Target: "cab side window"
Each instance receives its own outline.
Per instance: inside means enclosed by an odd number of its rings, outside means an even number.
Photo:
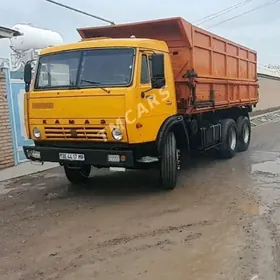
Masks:
[[[150,83],[149,66],[148,59],[147,55],[142,55],[141,68],[141,84],[148,84]]]

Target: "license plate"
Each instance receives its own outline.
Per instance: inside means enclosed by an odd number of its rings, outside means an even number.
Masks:
[[[59,153],[59,159],[62,160],[77,161],[85,161],[85,157],[84,154],[67,153]]]
[[[120,162],[120,156],[118,155],[108,155],[108,162]]]

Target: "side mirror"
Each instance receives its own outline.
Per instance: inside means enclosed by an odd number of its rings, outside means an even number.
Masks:
[[[25,65],[24,70],[24,76],[25,88],[26,92],[28,92],[30,88],[30,86],[32,79],[32,69],[31,62],[27,62]]]
[[[161,87],[165,86],[165,75],[164,58],[164,54],[160,53],[161,54],[152,54],[151,58],[151,62],[152,86],[154,88],[163,88]]]

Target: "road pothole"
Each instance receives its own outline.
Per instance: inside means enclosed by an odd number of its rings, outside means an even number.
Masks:
[[[254,164],[251,167],[251,172],[270,177],[276,177],[280,176],[280,158],[275,158],[277,159],[262,162]]]

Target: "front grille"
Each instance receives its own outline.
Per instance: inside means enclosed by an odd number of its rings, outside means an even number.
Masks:
[[[107,141],[107,135],[105,127],[91,126],[82,127],[77,127],[63,126],[65,127],[57,126],[47,126],[43,129],[45,129],[45,135],[46,139],[51,139],[62,140],[66,139],[75,140],[89,140],[103,142]]]

